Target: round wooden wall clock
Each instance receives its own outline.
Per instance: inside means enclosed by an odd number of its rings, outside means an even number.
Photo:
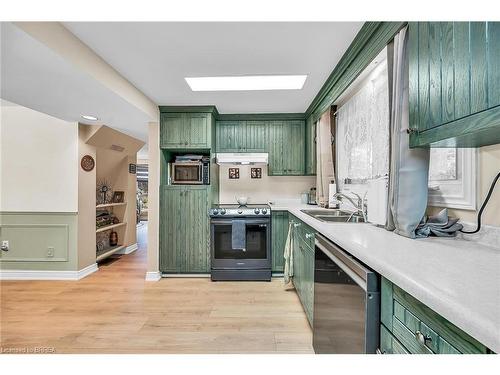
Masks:
[[[95,166],[95,162],[92,156],[88,155],[86,155],[82,157],[81,161],[81,165],[82,169],[88,172],[93,170]]]

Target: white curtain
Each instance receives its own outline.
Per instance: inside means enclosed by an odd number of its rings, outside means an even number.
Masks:
[[[408,90],[409,82],[407,44],[407,28],[403,28],[395,37],[393,41],[388,47],[388,59],[389,87],[391,91],[390,110],[390,125],[391,147],[388,211],[386,229],[406,237],[415,238],[415,230],[425,213],[427,202],[428,183],[429,149],[409,149],[409,137],[407,131],[409,127],[409,113]]]
[[[388,175],[389,167],[389,102],[387,68],[387,61],[383,60],[370,74],[359,90],[338,109],[336,122],[337,126],[336,146],[337,150],[337,173],[339,190],[343,190],[343,183],[345,178],[356,180],[369,180]]]
[[[334,178],[334,169],[331,139],[332,141],[331,126],[331,118],[330,109],[321,116],[316,125],[316,137],[317,165],[316,199],[318,204],[323,207],[327,206],[328,201],[329,185]]]

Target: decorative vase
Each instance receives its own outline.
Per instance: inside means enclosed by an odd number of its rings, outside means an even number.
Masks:
[[[113,231],[110,233],[109,242],[110,246],[117,246],[118,242],[118,236],[117,232]]]

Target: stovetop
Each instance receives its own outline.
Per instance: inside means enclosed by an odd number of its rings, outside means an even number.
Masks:
[[[245,205],[229,204],[213,205],[209,210],[209,217],[230,217],[249,216],[268,217],[271,213],[271,209],[269,205],[265,204],[251,204]]]

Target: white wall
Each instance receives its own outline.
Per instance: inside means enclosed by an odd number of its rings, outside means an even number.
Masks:
[[[226,165],[221,165],[219,171],[220,175],[219,198],[221,204],[232,204],[236,203],[235,196],[249,196],[249,203],[265,203],[282,199],[295,199],[300,200],[300,192],[308,192],[311,187],[316,185],[316,176],[267,176],[267,166],[253,166],[262,168],[262,179],[251,179],[250,175],[252,166],[231,166],[239,168],[240,178],[230,180],[228,176],[230,166]]]
[[[35,212],[78,212],[78,124],[67,122],[21,106],[13,105],[2,101],[0,126],[1,130],[0,149],[1,176],[0,185],[0,211]]]

